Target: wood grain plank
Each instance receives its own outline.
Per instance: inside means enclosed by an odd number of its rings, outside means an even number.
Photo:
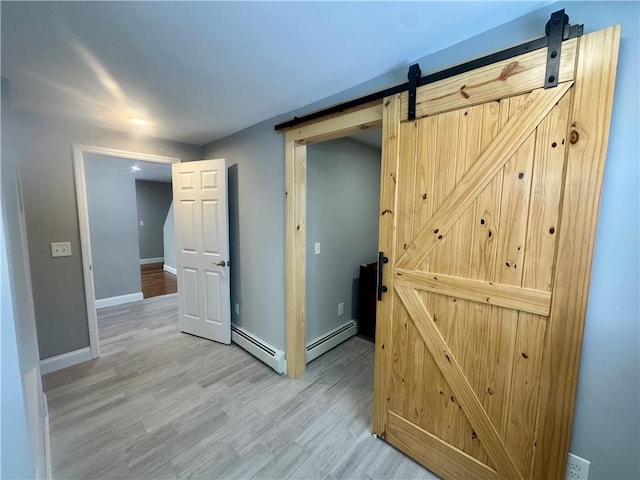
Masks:
[[[423,157],[420,161],[431,165],[424,168],[429,168],[433,175],[432,208],[434,212],[440,207],[454,189],[456,185],[456,176],[457,148],[459,121],[459,116],[457,112],[448,112],[437,117],[436,127],[438,134],[434,148],[435,152],[432,157]],[[443,248],[441,254],[432,259],[426,257],[418,269],[427,270],[433,269],[438,270],[444,268],[450,262],[449,251]],[[413,241],[415,242],[415,235]]]
[[[410,356],[411,360],[410,364],[411,368],[407,376],[408,394],[405,398],[405,406],[406,418],[417,425],[420,425],[425,415],[425,409],[424,384],[425,380],[424,363],[424,357],[429,354],[425,350],[424,344],[412,325],[408,328],[411,341]]]
[[[472,235],[471,260],[471,267],[470,278],[487,281],[493,281],[495,276],[495,260],[497,252],[497,240],[498,225],[501,207],[500,203],[502,184],[502,171],[501,169],[475,200],[474,219],[474,227]],[[501,105],[509,102],[491,102],[483,105],[483,129],[481,139],[481,151],[485,151],[497,135],[499,130],[502,126],[500,120]]]
[[[448,193],[442,191],[442,183],[436,187],[435,180],[438,170],[443,168],[436,159],[440,141],[455,137],[438,116],[421,119],[418,123],[417,154],[417,179],[416,192],[418,197],[415,205],[414,232],[418,232],[430,218],[433,212],[434,202],[442,202]],[[447,432],[451,429],[447,422],[450,417],[456,414],[457,406],[452,404],[448,400],[452,395],[431,355],[425,351],[424,345],[411,322],[409,326],[410,334],[423,350],[422,364],[416,367],[413,381],[421,382],[422,386],[415,397],[411,399],[410,411],[418,410],[416,422],[422,429],[435,432]],[[439,296],[432,295],[430,299],[440,303]],[[447,437],[447,433],[442,433],[442,437]],[[419,378],[417,372],[422,372]]]
[[[499,231],[497,245],[496,270],[496,282],[518,286],[521,285],[524,251],[527,227],[527,217],[533,173],[533,163],[535,147],[535,132],[532,133],[504,166]],[[524,96],[510,98],[510,116],[514,116],[525,101]]]
[[[430,218],[433,212],[434,194],[435,187],[434,182],[434,161],[424,161],[421,159],[431,159],[435,158],[436,147],[439,136],[438,123],[438,117],[429,117],[418,122],[417,169],[417,175],[416,192],[419,198],[415,206],[414,228],[414,232],[418,232]]]
[[[457,157],[455,175],[457,185],[481,155],[481,140],[483,128],[484,112],[483,105],[458,110],[459,122],[457,145]],[[454,276],[468,278],[470,274],[471,244],[474,220],[474,202],[472,202],[467,209],[459,218],[456,223],[452,226],[448,236],[452,240],[449,244],[451,260],[446,269],[440,272]]]
[[[476,479],[498,480],[502,478],[497,472],[460,450],[453,447],[427,431],[409,422],[394,412],[390,412],[389,416],[388,439],[392,444],[397,446],[404,452],[426,465],[437,474],[445,478],[467,478],[471,475]]]
[[[508,285],[457,277],[431,272],[420,272],[398,268],[394,270],[395,276],[394,284],[412,287],[442,295],[470,300],[475,302],[498,306],[547,316],[550,310],[551,296],[550,292],[529,289]]]
[[[485,373],[482,383],[473,385],[488,415],[504,439],[506,431],[508,398],[510,394],[513,353],[516,335],[516,325],[512,320],[510,311],[496,306],[475,304],[475,312],[476,323],[468,335],[474,343],[478,343],[481,352],[477,360],[478,364],[484,365]],[[501,206],[503,172],[502,168],[475,200],[475,218],[472,245],[470,278],[488,282],[495,282],[497,243]],[[509,119],[509,99],[491,102],[484,105],[481,150],[485,150]]]
[[[501,204],[496,243],[495,271],[494,276],[495,282],[503,284],[507,283],[516,286],[520,285],[523,269],[520,260],[524,253],[524,240],[526,233],[527,220],[525,216],[528,208],[529,195],[534,147],[535,147],[535,133],[533,133],[502,169]],[[519,311],[511,309],[499,311],[500,320],[505,327],[509,326],[512,357],[508,359],[508,368],[504,370],[505,386],[503,401],[503,413],[500,429],[506,442],[506,434],[509,428],[512,411],[511,401],[514,395],[515,355],[515,347],[517,339]],[[514,116],[525,101],[526,96],[522,95],[505,100],[500,111],[501,123],[505,123]]]
[[[455,188],[457,180],[456,175],[458,159],[458,148],[460,124],[460,113],[455,111],[437,115],[435,127],[438,133],[434,143],[434,156],[420,158],[421,162],[431,164],[429,168],[433,175],[433,188],[432,201],[434,210],[441,205]],[[441,373],[437,371],[430,375],[430,381],[434,381],[438,387],[438,392],[444,392],[442,395],[427,397],[427,407],[431,412],[428,424],[432,426],[432,431],[442,439],[460,449],[464,449],[467,439],[471,437],[471,425],[462,413]],[[458,303],[439,295],[430,297],[430,305],[437,314],[439,331],[449,341],[455,338],[460,311]],[[418,269],[441,271],[447,268],[454,260],[450,242],[444,242],[436,255],[428,256]],[[437,368],[437,363],[433,362],[431,366]]]
[[[553,301],[542,371],[541,410],[543,414],[538,425],[538,443],[534,471],[534,478],[560,478],[564,472],[571,434],[582,341],[598,215],[607,149],[619,50],[621,27],[619,25],[580,37],[573,106],[569,119],[570,127],[565,186],[557,251],[556,276],[553,283]]]
[[[389,262],[383,272],[383,283],[388,286],[389,291],[378,304],[377,308],[374,383],[374,400],[373,431],[382,438],[386,437],[387,406],[389,395],[388,391],[391,367],[392,323],[394,297],[392,285],[393,277],[391,273],[395,262],[396,223],[397,187],[396,179],[399,161],[399,146],[400,124],[399,118],[400,104],[400,96],[396,95],[383,100],[383,130],[382,135],[383,141],[382,158],[379,236],[379,248],[387,255]]]
[[[490,305],[481,305],[461,294],[452,293],[447,304],[455,312],[454,327],[440,330],[473,389],[495,425],[501,425],[501,413],[497,399],[503,399],[502,391],[504,385],[501,381],[503,366],[509,363],[505,360],[511,353],[509,342],[512,328],[509,322],[503,322],[501,309],[491,315]],[[485,138],[493,138],[497,133],[499,107],[494,109],[493,116],[487,115],[489,134],[484,134],[485,105],[458,110],[459,128],[457,138],[458,147],[456,177],[458,183],[489,142]],[[445,245],[451,245],[447,269],[437,270],[439,274],[447,273],[454,277],[469,278],[472,274],[471,265],[476,200],[453,226],[447,235],[450,241],[445,240],[442,245],[432,251],[431,256],[440,256]],[[491,463],[475,431],[465,423],[457,423],[454,427],[456,431],[452,443],[481,461]],[[442,313],[439,324],[444,323]]]
[[[525,93],[544,87],[547,49],[544,48],[442,80],[418,88],[416,94],[416,118],[424,117]],[[574,79],[577,38],[562,43],[559,83],[563,83]],[[408,93],[404,92],[402,98],[402,107],[401,118],[406,121],[408,108]]]
[[[297,142],[301,144],[307,144],[320,142],[351,135],[365,129],[378,127],[381,123],[383,110],[382,109],[382,103],[378,103],[362,109],[345,113],[339,116],[326,119],[322,119],[306,126],[297,127],[285,133],[285,142]]]
[[[427,374],[425,378],[425,390],[429,392],[424,397],[424,407],[427,412],[425,420],[420,426],[431,432],[439,438],[457,448],[467,453],[474,431],[473,427],[463,412],[454,392],[440,370],[437,361],[429,351],[425,355],[425,370]],[[462,316],[465,312],[458,308],[461,302],[457,299],[416,290],[426,308],[430,312],[433,322],[445,341],[460,334],[458,327]],[[424,344],[413,320],[410,325]]]
[[[405,416],[408,403],[406,400],[410,394],[409,388],[412,365],[412,360],[409,354],[411,350],[410,346],[413,339],[409,333],[409,326],[410,320],[407,312],[398,302],[394,311],[392,341],[390,365],[389,391],[394,393],[390,395],[388,406],[388,410],[393,410]]]
[[[398,191],[397,210],[397,233],[396,256],[401,255],[413,239],[415,209],[414,211],[416,176],[417,122],[408,122],[400,125],[400,145],[399,149],[400,161],[397,176],[397,187]]]
[[[431,317],[415,290],[409,287],[398,285],[393,285],[400,299],[407,310],[425,344],[454,393],[457,401],[473,427],[493,464],[497,472],[507,478],[522,479],[522,475],[493,424],[487,415],[457,362],[442,336],[435,326]]]
[[[446,233],[453,224],[475,199],[508,160],[518,149],[534,130],[540,122],[571,87],[572,82],[568,82],[553,89],[545,90],[536,90],[531,94],[516,116],[511,119],[446,200],[437,210],[431,219],[416,237],[405,253],[398,261],[398,268],[411,268],[418,265],[444,237]]]
[[[517,338],[515,343],[509,414],[508,425],[504,439],[515,460],[526,478],[531,478],[536,441],[536,425],[538,413],[538,403],[540,383],[540,369],[544,352],[544,341],[547,325],[547,318],[533,314],[520,312],[517,321]]]
[[[559,102],[557,106],[538,127],[536,133],[536,144],[527,232],[523,265],[522,286],[528,288],[550,291],[555,258],[557,238],[556,231],[558,227],[560,201],[564,177],[567,125],[571,98],[568,94]]]
[[[396,258],[403,253],[413,238],[415,213],[414,209],[416,176],[417,122],[409,122],[400,124],[399,151],[400,157],[397,176],[397,199]],[[407,416],[411,410],[410,399],[412,395],[411,388],[413,373],[413,358],[407,353],[413,351],[414,338],[410,334],[408,326],[410,321],[408,315],[404,309],[396,310],[396,316],[394,323],[392,373],[390,387],[394,393],[389,408]]]
[[[502,424],[507,415],[505,410],[509,396],[510,380],[510,373],[512,369],[514,345],[516,326],[509,315],[511,311],[504,308],[483,305],[476,303],[469,304],[478,310],[475,314],[475,322],[467,328],[465,339],[462,349],[474,353],[468,362],[463,367],[475,392],[489,417],[504,440],[505,437]],[[453,351],[454,355],[459,356],[458,352]]]
[[[572,96],[566,95],[541,123],[537,129],[527,230],[521,284],[526,288],[550,290],[556,243],[555,227],[558,218],[564,166],[564,139],[567,129],[568,111]],[[517,337],[513,363],[509,416],[506,433],[504,438],[525,476],[531,476],[534,458],[540,387],[540,371],[543,355],[548,313],[543,313],[543,317],[524,313],[520,311],[517,321]]]
[[[450,329],[446,338],[447,343],[451,350],[456,352],[457,361],[464,370],[470,383],[474,386],[483,382],[479,379],[485,374],[478,366],[477,359],[480,352],[471,347],[466,333],[476,326],[475,310],[468,300],[462,296],[455,298],[455,302],[450,299],[442,299],[456,312],[454,328]],[[471,243],[473,224],[474,204],[472,203],[451,228],[445,241],[431,255],[440,257],[446,251],[447,264],[437,271],[453,276],[468,278],[470,273]],[[457,185],[480,156],[480,140],[482,132],[483,114],[482,105],[459,110],[455,112],[458,116],[458,122],[455,171],[455,181]],[[482,448],[480,442],[471,425],[463,415],[457,415],[457,422],[453,425],[454,443],[461,446],[462,450],[484,461],[489,460]]]
[[[285,159],[286,243],[285,251],[287,265],[286,274],[286,341],[287,375],[295,379],[306,371],[305,317],[306,249],[306,146],[290,141],[285,143]]]

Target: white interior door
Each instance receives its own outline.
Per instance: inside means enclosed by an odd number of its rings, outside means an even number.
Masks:
[[[227,172],[225,159],[217,159],[173,164],[172,168],[176,239],[179,310],[179,327],[181,331],[226,344],[230,344],[230,299],[227,188]]]

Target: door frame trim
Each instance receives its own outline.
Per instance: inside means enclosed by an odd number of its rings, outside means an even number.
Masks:
[[[306,371],[306,233],[307,155],[306,148],[308,144],[331,140],[351,135],[362,130],[382,126],[383,101],[377,101],[363,108],[349,111],[331,118],[325,118],[285,132],[285,202],[286,206],[285,225],[285,235],[286,251],[285,255],[286,339],[285,351],[287,376],[297,378]]]
[[[180,158],[149,154],[81,144],[73,144],[73,159],[76,194],[76,202],[80,235],[80,242],[85,295],[87,311],[87,320],[89,332],[89,346],[91,359],[99,357],[100,353],[94,279],[92,265],[92,254],[91,250],[85,167],[85,154],[95,154],[124,159],[170,164],[182,162]]]

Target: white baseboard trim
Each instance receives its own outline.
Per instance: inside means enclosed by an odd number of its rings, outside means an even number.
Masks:
[[[143,265],[157,263],[163,263],[164,261],[164,257],[156,257],[154,258],[140,259],[140,265]]]
[[[96,299],[95,303],[96,309],[119,305],[134,302],[143,300],[143,292],[138,292],[136,293],[128,294],[117,296],[104,298],[100,299]]]
[[[45,359],[40,361],[40,367],[41,375],[43,375],[87,361],[92,359],[89,346],[81,349]]]
[[[357,334],[358,328],[356,321],[350,320],[344,324],[316,338],[307,344],[306,349],[306,362],[308,363],[348,339]]]
[[[164,264],[163,267],[164,270],[174,275],[177,275],[177,269],[166,264]]]
[[[231,340],[239,346],[270,367],[280,374],[284,373],[286,368],[284,351],[280,350],[266,342],[260,338],[246,330],[236,325],[232,324],[231,329]]]

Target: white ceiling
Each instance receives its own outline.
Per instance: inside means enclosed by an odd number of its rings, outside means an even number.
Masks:
[[[14,110],[61,116],[119,130],[136,130],[143,134],[201,145],[344,90],[399,67],[403,68],[417,59],[551,3],[546,1],[452,2],[270,2],[12,2],[0,1],[2,47],[1,74],[8,78]],[[137,115],[151,120],[152,126],[135,127],[127,121]]]

